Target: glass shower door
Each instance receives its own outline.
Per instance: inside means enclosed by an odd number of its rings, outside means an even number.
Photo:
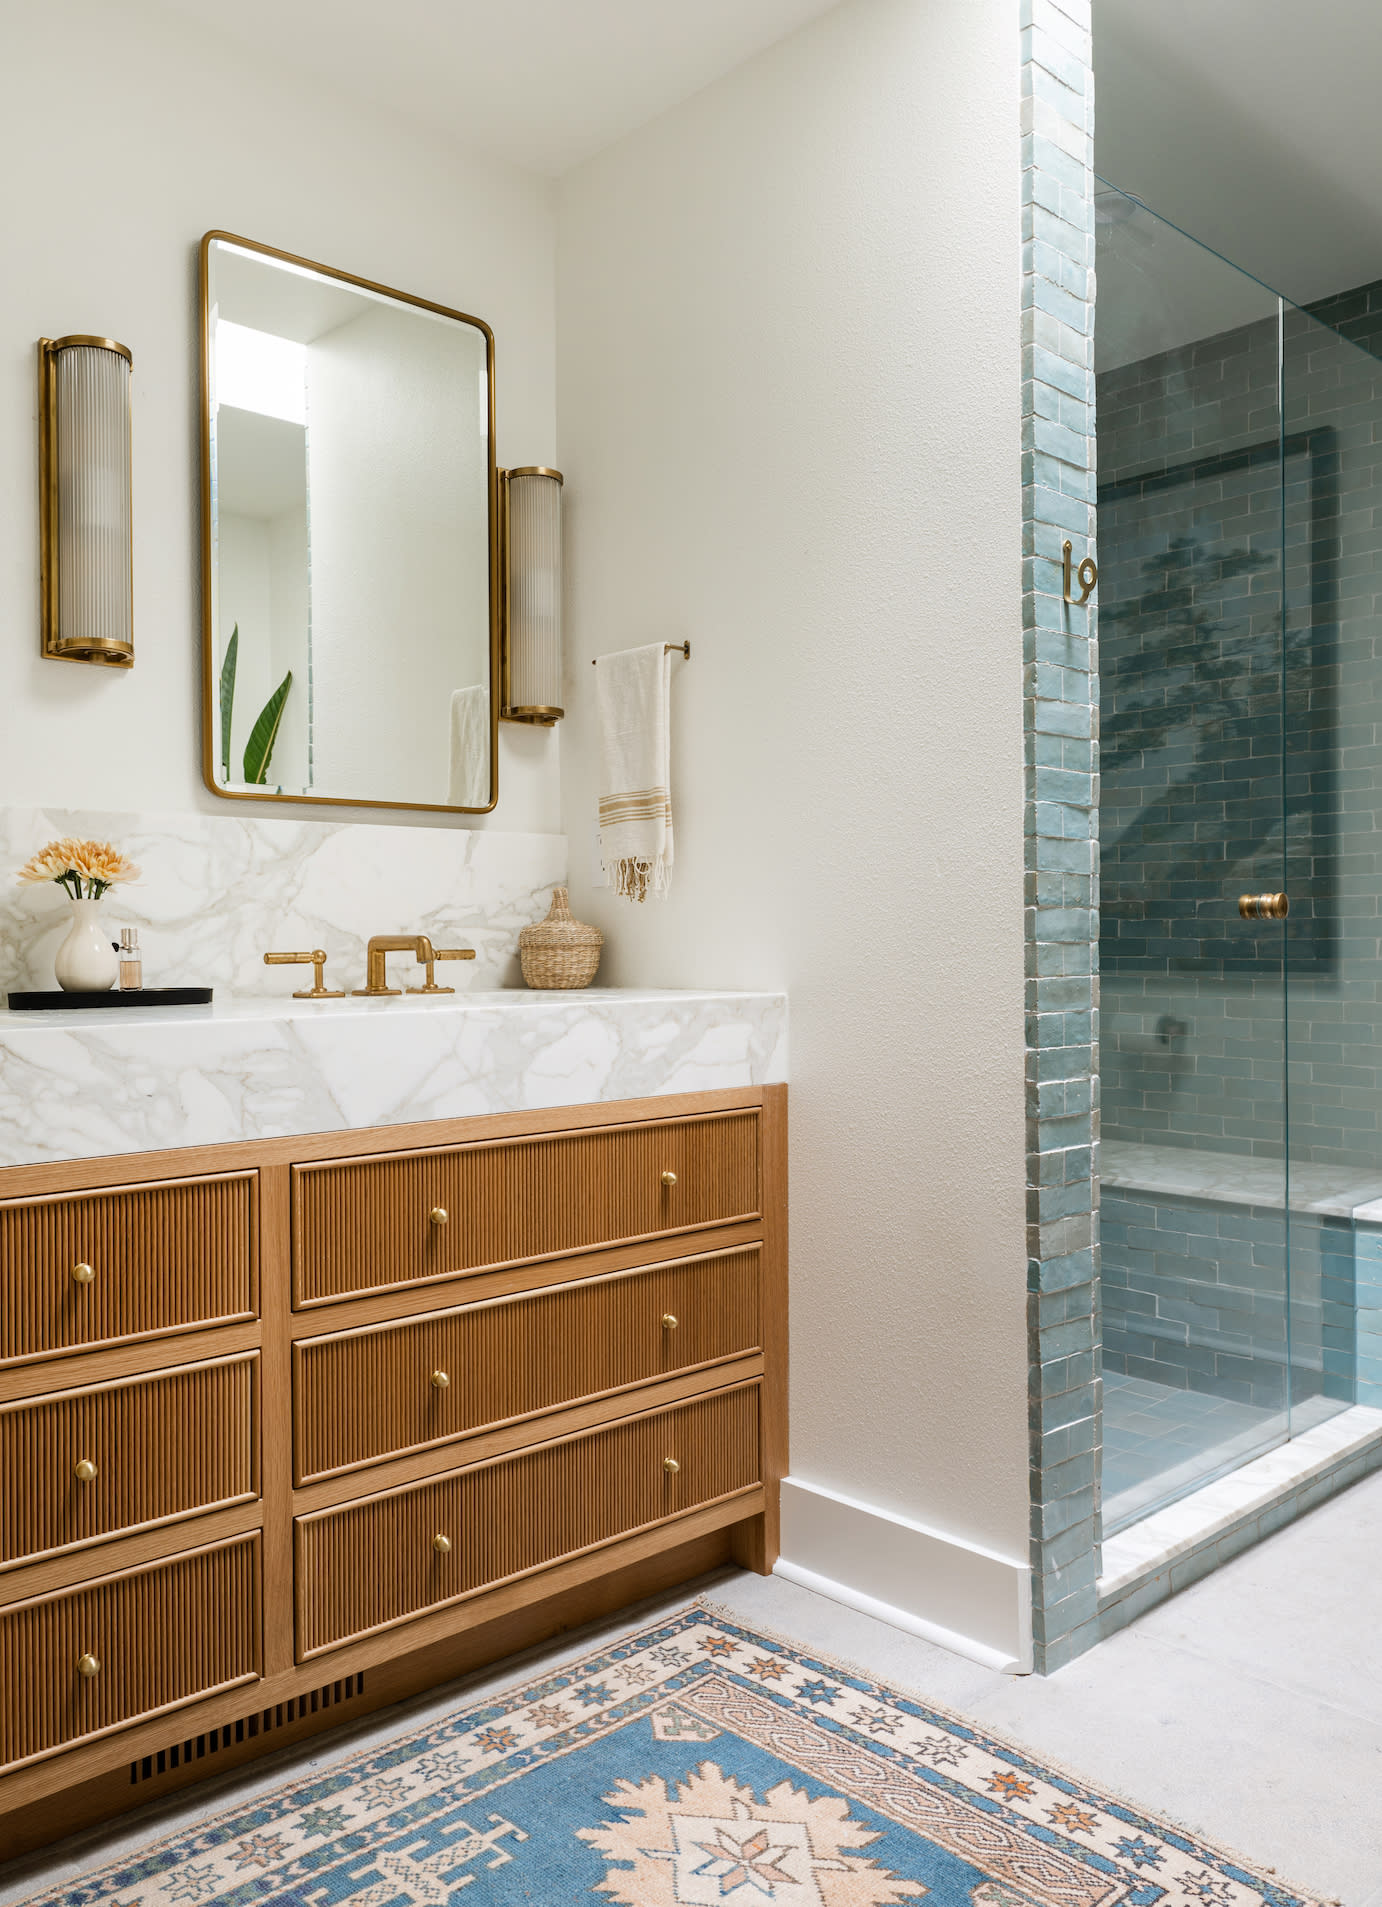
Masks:
[[[1239,898],[1288,892],[1288,858],[1301,839],[1299,775],[1288,766],[1285,606],[1299,551],[1287,567],[1285,500],[1310,483],[1311,448],[1284,431],[1281,404],[1281,305],[1277,296],[1120,193],[1099,195],[1096,358],[1101,756],[1101,1195],[1105,1534],[1110,1534],[1289,1436],[1293,1363],[1289,1244],[1285,994],[1288,928],[1265,904],[1242,915]]]
[[[1285,785],[1286,885],[1292,900],[1286,935],[1290,1232],[1291,1433],[1297,1434],[1353,1403],[1382,1404],[1382,1130],[1382,949],[1378,903],[1382,887],[1382,520],[1382,365],[1371,351],[1308,312],[1282,306]],[[1363,296],[1330,301],[1325,313],[1382,347],[1382,330]]]

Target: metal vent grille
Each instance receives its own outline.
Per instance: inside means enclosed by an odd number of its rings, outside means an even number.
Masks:
[[[263,1709],[130,1763],[130,1784],[135,1785],[219,1753],[232,1746],[252,1740],[364,1694],[365,1676],[361,1671],[272,1707]]]

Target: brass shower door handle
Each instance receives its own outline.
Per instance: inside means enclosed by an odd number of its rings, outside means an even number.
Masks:
[[[1264,919],[1283,920],[1288,916],[1290,907],[1289,896],[1284,893],[1266,893],[1255,895],[1240,895],[1238,902],[1239,916],[1245,919]]]

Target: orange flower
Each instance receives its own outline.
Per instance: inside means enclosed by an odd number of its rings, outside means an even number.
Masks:
[[[111,885],[138,880],[140,870],[110,843],[65,837],[49,843],[31,858],[19,872],[17,878],[25,882],[54,881],[64,885],[77,898],[99,898]]]

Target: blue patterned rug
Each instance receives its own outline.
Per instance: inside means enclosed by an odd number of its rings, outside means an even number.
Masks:
[[[38,1900],[46,1907],[477,1907],[537,1902],[650,1907],[879,1907],[925,1898],[936,1907],[1319,1907],[1218,1849],[1040,1764],[956,1718],[698,1605],[567,1667],[291,1784],[252,1805],[198,1824]]]

